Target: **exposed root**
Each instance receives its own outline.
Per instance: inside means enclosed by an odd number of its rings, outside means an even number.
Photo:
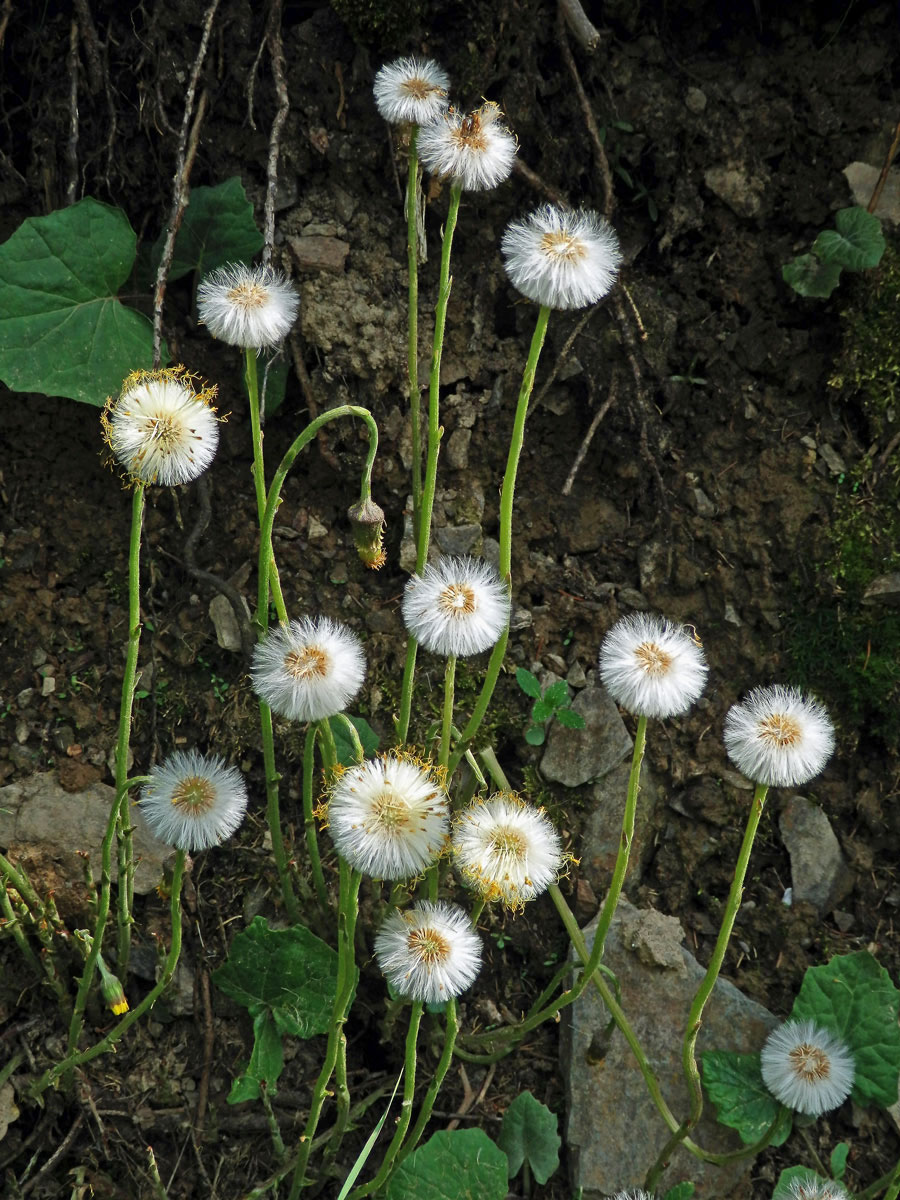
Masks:
[[[590,102],[586,93],[568,41],[563,5],[561,3],[557,11],[557,37],[564,61],[573,81],[594,153],[594,164],[598,175],[603,198],[602,211],[607,218],[611,218],[615,205],[613,182],[609,164]]]

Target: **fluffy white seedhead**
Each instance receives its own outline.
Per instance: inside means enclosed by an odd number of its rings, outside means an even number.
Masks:
[[[546,204],[524,219],[513,221],[507,227],[500,242],[506,273],[514,287],[531,300],[554,309],[574,309],[589,306],[607,294],[615,282],[622,257],[616,233],[604,218],[590,211],[568,211]]]
[[[413,57],[404,57],[383,66],[375,77],[373,88],[376,105],[381,116],[391,124],[411,123],[422,126],[438,120],[448,108],[449,78],[444,70],[432,60],[424,60]]]
[[[387,917],[375,939],[374,945],[377,962],[394,991],[403,996],[428,1003],[439,1003],[455,997],[471,986],[478,974],[481,964],[481,940],[472,928],[468,915],[458,906],[444,902],[432,903],[423,901],[404,911],[395,910]]]
[[[328,827],[338,853],[355,869],[379,879],[397,880],[418,876],[439,857],[448,840],[449,806],[446,791],[421,763],[397,754],[388,754],[349,768],[341,773],[332,788],[327,808]]]
[[[104,438],[115,457],[133,481],[170,486],[191,481],[209,467],[217,449],[219,434],[217,413],[212,404],[218,390],[214,387],[194,388],[196,379],[179,366],[155,371],[135,371],[125,379],[120,396],[107,400],[101,418]]]
[[[564,859],[559,837],[545,812],[524,802],[513,793],[497,793],[485,801],[475,802],[455,817],[452,839],[454,856],[464,881],[486,901],[498,900],[510,909],[521,909],[526,902],[541,894],[558,879]]]
[[[495,569],[489,563],[469,557],[441,559],[436,565],[426,565],[421,576],[415,575],[407,582],[402,605],[403,618],[409,632],[424,649],[443,656],[469,657],[487,649],[497,642],[505,629],[509,615],[509,596]]]
[[[839,1183],[829,1180],[824,1180],[814,1174],[810,1173],[804,1176],[791,1180],[787,1188],[786,1196],[791,1200],[849,1200],[849,1196],[845,1188]]]
[[[625,1191],[616,1194],[613,1200],[654,1200],[654,1197],[649,1193],[647,1193],[641,1189]]]
[[[834,729],[824,705],[817,700],[805,697],[795,689],[777,685],[753,689],[744,701],[733,706],[725,717],[724,742],[729,758],[747,778],[759,784],[784,787],[798,786],[812,779],[823,770],[834,749]]]
[[[153,835],[162,841],[179,849],[194,852],[216,845],[234,833],[243,820],[248,802],[247,790],[241,773],[218,756],[206,757],[193,750],[175,752],[162,763],[151,768],[149,781],[142,789],[139,805],[143,819]]]
[[[324,719],[342,712],[359,691],[365,676],[365,659],[360,641],[350,629],[326,617],[297,619],[272,631],[255,647],[251,667],[251,678],[255,692],[275,712],[289,719],[303,722]]]
[[[496,186],[510,176],[517,151],[516,139],[503,123],[503,115],[497,104],[486,102],[482,107],[466,114],[450,109],[437,121],[420,129],[418,141],[419,156],[426,169],[433,174],[448,178],[467,191],[485,190]]]
[[[664,718],[685,713],[702,693],[708,672],[704,654],[698,641],[683,629],[662,618],[645,614],[635,614],[619,620],[606,635],[600,649],[599,666],[602,682],[614,700],[631,713],[650,718]]]
[[[802,1021],[787,1021],[770,1035],[761,1052],[761,1068],[763,1081],[771,1093],[783,1104],[799,1112],[815,1116],[836,1108],[846,1099],[852,1089],[855,1073],[855,1064],[852,1054],[842,1041],[810,1020]]]
[[[252,267],[237,262],[217,269],[204,279],[198,287],[197,298],[199,316],[213,337],[235,346],[258,349],[278,345],[291,329],[297,317],[299,297],[293,286],[282,272],[266,266]]]

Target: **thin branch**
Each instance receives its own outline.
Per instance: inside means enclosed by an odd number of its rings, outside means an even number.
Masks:
[[[548,183],[536,172],[523,161],[521,157],[516,156],[513,166],[514,172],[533,188],[544,195],[553,203],[562,208],[571,208],[567,195],[553,185]]]
[[[66,157],[68,172],[66,188],[66,205],[74,204],[77,196],[78,180],[78,159],[79,121],[78,98],[78,41],[79,27],[78,22],[74,17],[71,22],[67,68],[69,75],[69,134],[66,146]]]
[[[188,184],[190,172],[199,142],[199,127],[206,109],[207,93],[203,93],[192,129],[194,102],[198,82],[208,49],[212,25],[220,0],[212,0],[205,14],[201,40],[185,94],[185,105],[180,134],[173,185],[173,194],[164,246],[156,278],[154,298],[154,315],[153,364],[158,367],[161,357],[162,323],[163,303],[168,275],[173,258],[175,241],[188,201]]]
[[[280,29],[282,8],[282,0],[272,0],[266,29],[272,64],[273,78],[279,106],[271,127],[267,168],[267,188],[265,206],[264,236],[265,240],[262,257],[263,264],[268,266],[271,260],[274,247],[275,207],[281,134],[290,109],[290,102],[287,88],[284,52]]]
[[[559,7],[565,18],[567,24],[573,35],[587,52],[593,53],[601,41],[601,34],[591,22],[587,16],[578,0],[559,0]]]
[[[881,172],[867,207],[869,214],[874,213],[885,185],[891,164],[900,146],[900,121],[898,121],[890,148],[883,164]]]
[[[569,495],[578,472],[582,465],[589,447],[599,425],[606,414],[615,402],[618,388],[618,373],[614,366],[612,373],[607,397],[601,405],[593,418],[576,456],[571,469],[561,490],[561,495]]]
[[[577,66],[568,43],[563,6],[561,2],[557,12],[557,36],[561,51],[574,85],[594,152],[594,164],[599,176],[603,197],[602,210],[607,219],[611,218],[615,205],[613,182],[608,160],[590,102],[585,91]]]

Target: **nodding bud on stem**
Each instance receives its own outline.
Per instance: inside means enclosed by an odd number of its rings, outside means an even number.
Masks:
[[[348,514],[358,554],[365,566],[371,569],[380,569],[386,561],[386,554],[383,547],[383,534],[385,523],[385,515],[381,507],[369,497],[348,508]]]
[[[97,964],[101,977],[101,992],[104,1000],[115,1015],[121,1015],[128,1011],[129,1007],[121,982],[109,969],[101,956],[97,956]]]

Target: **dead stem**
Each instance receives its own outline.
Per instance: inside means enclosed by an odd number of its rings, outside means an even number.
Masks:
[[[279,105],[271,127],[267,168],[267,187],[265,203],[264,230],[265,242],[262,255],[262,263],[268,267],[271,261],[274,245],[275,207],[281,134],[290,109],[286,78],[285,61],[280,28],[282,7],[281,0],[271,0],[267,24],[267,39],[270,51],[274,84]]]
[[[564,12],[564,7],[561,2],[557,12],[557,37],[563,57],[573,81],[588,133],[594,152],[594,164],[599,177],[603,198],[602,213],[610,220],[615,206],[613,182],[609,164],[594,115],[568,42]]]

